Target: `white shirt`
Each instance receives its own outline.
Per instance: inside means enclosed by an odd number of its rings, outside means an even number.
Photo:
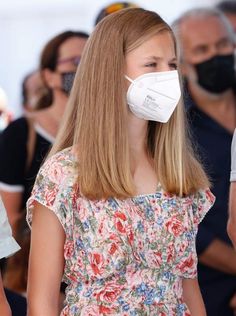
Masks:
[[[231,168],[230,181],[233,182],[231,181],[236,181],[236,129],[235,129],[232,142],[231,147]]]
[[[1,199],[0,197],[0,259],[11,255],[18,251],[20,247],[12,236],[12,231],[10,226],[8,220],[5,208]]]

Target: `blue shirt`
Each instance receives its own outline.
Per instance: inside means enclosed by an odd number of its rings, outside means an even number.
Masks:
[[[219,239],[231,245],[231,242],[226,231],[228,216],[228,202],[229,194],[231,162],[231,148],[232,134],[213,119],[193,104],[188,109],[188,117],[194,146],[197,150],[206,172],[210,178],[212,185],[211,189],[216,198],[215,204],[207,214],[199,226],[199,230],[197,236],[197,251],[199,255],[209,246],[214,239]],[[207,315],[220,315],[225,316],[233,314],[228,307],[230,297],[236,292],[236,276],[224,273],[199,263],[198,270],[199,283],[207,309]]]

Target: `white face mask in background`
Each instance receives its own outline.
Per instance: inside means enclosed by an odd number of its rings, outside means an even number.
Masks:
[[[148,73],[140,76],[133,80],[126,76],[124,77],[131,82],[131,84],[128,89],[127,94],[127,102],[132,113],[139,118],[147,120],[160,122],[165,123],[168,121],[177,105],[181,96],[181,92],[178,74],[177,69],[172,71],[158,72]]]

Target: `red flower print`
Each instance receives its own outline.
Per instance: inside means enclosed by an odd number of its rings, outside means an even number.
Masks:
[[[114,215],[115,219],[115,226],[118,231],[119,232],[123,234],[127,233],[126,232],[126,231],[124,223],[127,219],[126,215],[124,213],[120,212],[116,212]]]
[[[175,236],[176,237],[180,235],[184,232],[184,228],[180,220],[179,220],[175,217],[174,216],[170,218],[165,224],[168,231],[169,232]]]
[[[133,243],[134,239],[134,234],[132,230],[130,229],[129,233],[128,234],[128,239],[131,245]]]
[[[104,271],[105,265],[105,261],[103,255],[99,253],[93,253],[91,254],[90,255],[90,263],[92,270],[95,275],[101,275]]]
[[[74,245],[72,241],[67,241],[64,246],[64,258],[66,259],[70,259],[73,254],[74,249]]]
[[[116,243],[112,243],[109,251],[109,254],[113,255],[116,251],[118,248],[117,244]]]
[[[45,192],[45,196],[44,197],[46,202],[48,206],[52,206],[55,200],[56,195],[58,192],[58,190],[56,186],[53,189],[51,188]]]
[[[118,220],[118,221],[115,222],[115,226],[116,228],[120,233],[124,234],[126,231],[122,223]]]
[[[114,216],[117,218],[121,219],[122,221],[126,221],[127,219],[126,215],[125,214],[120,212],[116,212]]]
[[[106,315],[108,315],[111,314],[109,315],[113,314],[114,316],[114,309],[101,305],[99,307],[99,314]]]
[[[111,303],[115,301],[117,299],[121,292],[122,288],[122,286],[114,282],[109,282],[111,283],[107,283],[103,289],[99,292],[97,294],[97,300],[103,302],[107,303]]]
[[[192,253],[190,253],[188,258],[186,258],[183,262],[182,260],[182,264],[181,262],[178,267],[181,272],[182,274],[183,272],[183,274],[187,272],[188,274],[192,273],[194,276],[196,271],[195,270],[196,260],[197,260]]]

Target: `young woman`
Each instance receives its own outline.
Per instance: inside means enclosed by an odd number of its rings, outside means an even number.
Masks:
[[[156,13],[136,8],[122,10],[109,16],[99,23],[87,43],[75,79],[65,119],[49,158],[39,172],[31,197],[28,202],[28,220],[32,225],[28,294],[29,316],[45,315],[49,316],[58,315],[59,311],[57,307],[59,289],[62,276],[67,284],[66,301],[61,315],[179,315],[206,316],[197,280],[197,258],[195,250],[195,239],[198,225],[215,200],[208,188],[209,184],[206,175],[193,155],[187,137],[177,68],[175,39],[171,29]]]

